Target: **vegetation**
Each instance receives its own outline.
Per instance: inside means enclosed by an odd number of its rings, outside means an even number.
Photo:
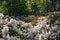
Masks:
[[[49,21],[50,27],[52,23],[54,26],[55,21],[60,21],[60,13],[55,13],[57,12],[53,13],[49,16],[50,22]]]
[[[34,16],[29,16],[25,18],[25,22],[32,22],[36,20]]]
[[[37,20],[36,20],[35,16],[30,16],[26,17],[24,21],[30,23],[28,22],[32,22],[32,25],[36,25],[37,24]]]
[[[50,0],[0,0],[0,13],[2,13],[5,14],[4,17],[0,16],[0,17],[2,20],[5,20],[2,23],[0,23],[0,38],[4,38],[2,37],[5,31],[7,30],[7,32],[5,33],[6,36],[8,36],[8,33],[10,37],[13,36],[14,37],[16,36],[17,38],[20,38],[20,40],[35,40],[36,39],[36,40],[39,40],[39,38],[42,40],[45,40],[45,37],[48,40],[50,39],[53,40],[54,39],[55,40],[57,35],[58,36],[59,35],[60,36],[59,34],[60,34],[59,32],[59,26],[60,26],[60,24],[58,25],[56,24],[56,25],[54,24],[56,21],[59,22],[60,21],[60,14],[57,13],[52,13],[53,15],[48,15],[48,12],[49,12],[49,4],[50,4]],[[48,15],[49,16],[49,18],[48,17],[46,19],[42,18],[42,22],[40,22],[41,21],[41,19],[38,19],[38,23],[37,23],[37,19],[38,17],[43,16],[45,17],[45,15]],[[9,18],[9,17],[6,17],[6,15],[12,16]],[[6,30],[3,28],[6,27]],[[53,35],[55,38],[53,38]],[[2,27],[3,25],[4,27]],[[42,37],[40,38],[40,36]],[[5,23],[6,20],[6,23]],[[46,19],[48,19],[46,20]],[[10,29],[8,30],[8,29]],[[44,34],[42,35],[42,34]],[[6,17],[6,18],[5,18]],[[1,20],[0,21],[1,21]],[[5,26],[4,25],[5,25]],[[57,26],[57,27],[56,27]],[[58,29],[58,30],[57,29]],[[3,30],[3,31],[2,31]],[[4,31],[5,30],[5,31]],[[55,34],[54,33],[55,33]],[[57,33],[57,34],[56,34]],[[59,33],[59,34],[58,33]],[[6,34],[7,34],[7,35]],[[39,38],[38,37],[39,37]],[[50,38],[51,37],[51,38]]]
[[[2,14],[7,14],[11,16],[14,15],[12,16],[23,15],[34,15],[32,14],[37,15],[41,15],[39,14],[44,15],[46,15],[47,11],[48,12],[50,0],[0,0],[0,12],[4,13]]]

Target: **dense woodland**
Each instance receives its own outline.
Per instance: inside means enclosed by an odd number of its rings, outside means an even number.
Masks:
[[[34,15],[32,14],[37,15],[41,15],[39,14],[44,15],[46,15],[49,10],[50,0],[0,0],[0,12],[4,13],[2,14],[7,14],[11,16],[14,15],[12,16],[16,16],[19,15],[17,16],[22,15]]]

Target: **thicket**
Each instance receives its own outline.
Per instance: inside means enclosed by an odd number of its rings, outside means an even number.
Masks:
[[[26,15],[46,15],[49,9],[49,6],[50,0],[0,0],[0,12],[4,13],[2,14],[7,14],[11,16],[15,16]]]

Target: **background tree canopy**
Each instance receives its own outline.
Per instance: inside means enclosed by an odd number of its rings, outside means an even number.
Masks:
[[[17,16],[22,15],[41,15],[39,14],[44,15],[46,15],[44,14],[48,12],[50,0],[0,0],[0,12],[2,12],[2,13],[14,16],[15,16],[19,15]]]

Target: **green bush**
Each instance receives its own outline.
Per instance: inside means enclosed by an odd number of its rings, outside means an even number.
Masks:
[[[35,17],[33,16],[29,16],[25,18],[25,22],[29,22],[27,23],[35,21]]]
[[[27,1],[23,0],[7,0],[9,1],[5,0],[0,0],[0,12],[4,13],[2,14],[7,14],[11,16],[15,16],[26,15],[33,15],[31,14],[36,15],[46,15],[46,12],[50,11],[49,10],[49,8],[50,0],[45,1],[47,0],[25,0]]]
[[[32,22],[33,25],[36,25],[37,21],[35,17],[33,16],[28,16],[27,19],[26,17],[24,21],[30,23],[28,22]]]

